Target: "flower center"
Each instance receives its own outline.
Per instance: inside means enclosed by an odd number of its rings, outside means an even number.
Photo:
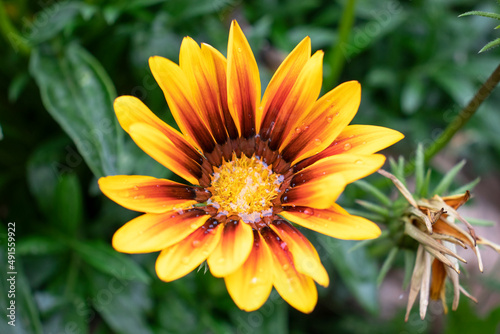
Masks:
[[[208,202],[218,209],[220,213],[227,215],[238,215],[246,223],[259,221],[263,216],[272,215],[272,205],[271,201],[278,196],[280,186],[284,178],[282,175],[274,173],[270,167],[262,161],[253,156],[249,158],[243,155],[238,159],[234,154],[232,160],[227,162],[225,160],[219,168],[215,167],[214,171],[209,189],[212,195]]]

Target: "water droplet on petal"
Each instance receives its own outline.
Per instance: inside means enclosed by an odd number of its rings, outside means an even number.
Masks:
[[[345,143],[343,148],[344,148],[345,151],[349,151],[347,150],[351,149],[351,144],[349,143]]]
[[[219,258],[218,260],[218,264],[219,263],[221,264],[225,262],[225,258]]]
[[[284,264],[283,266],[283,270],[287,270],[289,267],[289,265],[288,264]]]
[[[319,145],[323,142],[319,139],[317,137],[314,141],[314,142],[315,145]]]
[[[301,131],[302,130],[298,127],[296,128],[295,129],[295,133],[299,134]]]
[[[242,51],[242,49],[241,48],[237,48],[237,51],[241,53]]]
[[[355,164],[362,164],[365,162],[363,160],[359,159],[355,161]]]
[[[188,264],[190,259],[189,256],[184,256],[181,261],[182,261],[183,264]]]
[[[200,246],[200,241],[198,240],[193,240],[192,243],[192,247],[196,248]]]
[[[326,119],[327,122],[330,123],[332,122],[333,118],[332,116],[328,116]]]
[[[303,211],[304,214],[309,215],[314,215],[314,209],[312,208],[305,208]]]
[[[133,189],[137,191],[138,190],[139,190],[138,186],[134,186]]]
[[[195,229],[199,226],[195,223],[193,223],[189,226],[193,229]]]

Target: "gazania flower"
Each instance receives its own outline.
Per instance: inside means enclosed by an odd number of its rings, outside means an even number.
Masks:
[[[315,282],[326,287],[329,283],[329,278],[314,248],[293,223],[339,239],[364,239],[377,237],[380,233],[378,226],[363,218],[350,215],[335,202],[347,184],[374,172],[384,163],[385,157],[374,153],[398,141],[403,137],[399,132],[381,127],[348,124],[354,116],[360,103],[360,84],[354,81],[344,83],[317,100],[321,88],[323,52],[319,51],[311,56],[310,38],[306,37],[283,62],[274,75],[261,100],[261,87],[257,64],[249,45],[238,24],[233,20],[229,36],[227,59],[211,46],[197,43],[187,36],[182,42],[179,65],[158,56],[150,58],[151,71],[164,93],[171,111],[181,131],[177,131],[160,120],[137,97],[123,96],[116,99],[114,106],[120,125],[144,151],[192,185],[187,185],[147,176],[109,176],[99,180],[101,191],[125,208],[146,213],[127,223],[115,233],[112,243],[115,249],[125,253],[161,252],[156,263],[156,271],[160,279],[168,282],[183,277],[206,260],[212,275],[224,278],[229,294],[241,309],[249,311],[258,309],[267,299],[273,286],[288,303],[302,312],[311,313],[318,299]]]
[[[404,226],[404,233],[419,243],[417,250],[415,263],[410,285],[410,289],[405,319],[407,322],[412,307],[418,294],[420,293],[420,317],[424,320],[430,300],[441,300],[445,314],[448,310],[446,302],[446,279],[449,278],[453,286],[453,298],[452,309],[456,310],[459,304],[460,292],[477,303],[476,299],[467,292],[459,283],[459,276],[460,272],[459,261],[467,263],[457,252],[457,245],[465,249],[469,248],[473,250],[478,262],[479,270],[483,272],[483,267],[478,244],[488,245],[500,253],[500,246],[476,235],[473,228],[456,210],[469,200],[470,196],[469,190],[459,195],[443,197],[436,195],[429,199],[424,199],[415,200],[407,188],[393,175],[381,169],[379,173],[391,179],[402,194],[411,205],[403,218]],[[455,221],[463,223],[467,230],[458,225]]]

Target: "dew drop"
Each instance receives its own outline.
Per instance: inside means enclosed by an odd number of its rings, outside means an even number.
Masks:
[[[240,54],[242,51],[242,49],[241,48],[237,48],[237,50]]]
[[[133,188],[135,191],[139,190],[139,187],[138,186],[134,186]]]
[[[295,129],[295,133],[299,134],[301,131],[302,130],[298,127],[296,128]]]
[[[349,143],[345,143],[343,148],[344,148],[345,151],[349,151],[347,150],[351,149],[351,144]]]
[[[257,277],[253,277],[250,282],[252,284],[256,284],[258,281]]]
[[[314,215],[314,209],[312,208],[305,208],[303,211],[303,213],[310,216],[310,215]]]
[[[363,164],[363,160],[359,159],[355,161],[355,164]]]
[[[195,229],[199,226],[195,223],[193,223],[189,226],[193,229]]]
[[[326,119],[327,122],[330,123],[332,122],[333,118],[334,117],[328,116]]]
[[[284,264],[282,268],[284,269],[282,270],[286,270],[290,267],[289,266],[288,264]]]
[[[219,264],[221,264],[225,262],[225,258],[219,258],[218,261]]]
[[[319,146],[320,144],[321,146],[322,141],[320,139],[316,138],[314,141],[314,144]]]
[[[192,247],[196,248],[200,246],[200,241],[198,240],[193,240],[192,243]]]
[[[182,261],[183,264],[188,264],[190,259],[188,256],[184,256],[181,261]]]

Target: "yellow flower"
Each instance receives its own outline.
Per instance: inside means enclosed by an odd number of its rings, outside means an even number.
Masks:
[[[98,181],[103,193],[124,207],[146,213],[126,224],[115,233],[112,243],[116,250],[127,253],[161,252],[156,263],[156,272],[161,280],[170,281],[183,277],[206,260],[213,276],[224,278],[229,294],[241,309],[249,311],[258,309],[267,299],[273,286],[290,305],[305,313],[311,312],[317,303],[317,291],[314,282],[326,287],[329,283],[329,278],[313,246],[291,222],[336,238],[358,240],[378,237],[380,230],[375,224],[363,218],[350,215],[335,202],[347,184],[373,173],[384,164],[385,157],[374,153],[402,139],[403,135],[396,131],[377,126],[349,125],[359,106],[361,90],[358,82],[353,81],[342,84],[318,100],[322,81],[322,50],[311,56],[310,38],[306,37],[283,62],[274,75],[261,100],[261,86],[256,60],[244,35],[237,23],[233,20],[229,36],[227,58],[208,44],[199,45],[189,37],[184,38],[181,47],[179,65],[159,56],[150,57],[150,69],[164,93],[181,133],[161,121],[137,98],[130,96],[117,97],[114,106],[119,122],[139,147],[163,165],[193,185],[187,185],[147,176],[107,176]]]

